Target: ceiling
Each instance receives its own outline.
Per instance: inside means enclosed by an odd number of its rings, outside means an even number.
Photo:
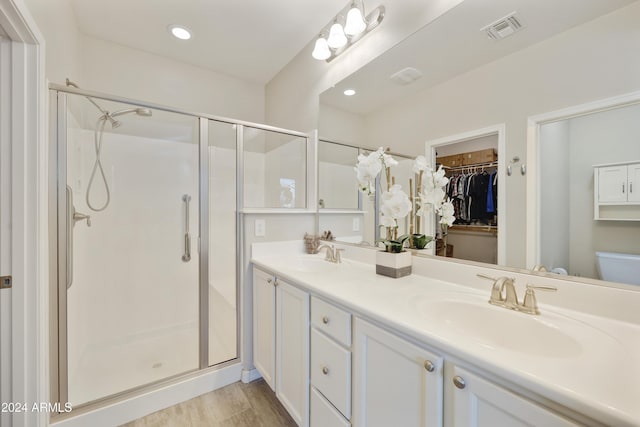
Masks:
[[[263,84],[269,81],[316,36],[321,29],[347,4],[346,0],[106,0],[71,0],[80,31],[89,36],[160,55],[250,81]],[[173,24],[182,25],[192,30],[193,36],[189,41],[178,40],[169,34],[167,27]]]
[[[321,103],[354,113],[365,115],[377,110],[389,103],[416,92],[436,85],[469,71],[607,13],[634,2],[635,0],[466,0],[395,47],[322,94]],[[500,41],[490,40],[480,29],[515,11],[524,23],[526,28]],[[414,67],[422,72],[423,77],[404,87],[390,81],[390,76],[407,67]],[[356,89],[357,95],[349,97],[343,95],[343,91],[348,88]]]

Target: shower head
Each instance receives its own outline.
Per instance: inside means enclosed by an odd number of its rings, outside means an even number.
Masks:
[[[121,110],[110,114],[110,117],[116,117],[122,115],[133,113],[134,113],[141,116],[147,117],[152,116],[152,112],[150,109],[146,108],[131,108],[127,109]]]
[[[127,109],[120,110],[112,113],[107,113],[106,118],[110,121],[112,128],[116,128],[121,126],[123,124],[119,121],[114,119],[114,117],[134,113],[140,116],[147,117],[152,116],[152,111],[147,108],[131,108]]]

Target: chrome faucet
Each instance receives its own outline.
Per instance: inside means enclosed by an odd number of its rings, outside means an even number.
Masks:
[[[554,287],[527,285],[524,299],[522,304],[519,303],[515,286],[515,279],[506,277],[495,278],[479,274],[478,277],[494,281],[491,292],[489,303],[495,305],[529,314],[541,314],[537,305],[537,301],[534,290],[553,291],[557,291],[557,288]]]
[[[334,245],[328,246],[330,245],[323,244],[318,247],[317,252],[318,254],[322,249],[326,249],[325,260],[334,263],[342,263],[340,252],[344,251],[344,249],[337,249]]]

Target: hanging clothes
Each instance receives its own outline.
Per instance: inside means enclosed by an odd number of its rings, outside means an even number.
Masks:
[[[494,183],[496,177],[497,179],[497,171],[493,171],[490,175],[488,186],[487,199],[487,206],[486,213],[491,214],[496,213],[496,203],[494,203],[494,197],[493,193],[495,184]]]
[[[495,223],[495,217],[497,213],[497,171],[488,172],[483,170],[482,172],[472,172],[464,169],[459,172],[448,172],[449,183],[445,190],[452,203],[454,208],[455,224],[469,225],[470,224],[491,224]]]

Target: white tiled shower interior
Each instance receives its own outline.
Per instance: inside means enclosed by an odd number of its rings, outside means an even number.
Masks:
[[[198,368],[198,269],[196,237],[192,241],[192,260],[186,264],[181,258],[184,247],[184,211],[183,194],[191,194],[190,229],[191,236],[198,236],[198,169],[197,120],[179,123],[184,133],[152,138],[128,135],[127,127],[158,125],[150,118],[128,116],[119,133],[105,132],[101,156],[111,191],[111,204],[103,212],[90,212],[85,201],[85,193],[95,156],[91,126],[81,126],[71,115],[68,133],[68,183],[73,189],[75,207],[77,211],[92,214],[92,227],[80,222],[74,227],[74,281],[68,292],[68,359],[69,401],[76,405]],[[235,137],[229,146],[210,146],[210,232],[209,345],[211,365],[234,358],[237,350],[235,263]],[[103,187],[96,177],[91,199],[99,206],[104,196]],[[263,155],[248,160],[252,171],[264,170]]]

